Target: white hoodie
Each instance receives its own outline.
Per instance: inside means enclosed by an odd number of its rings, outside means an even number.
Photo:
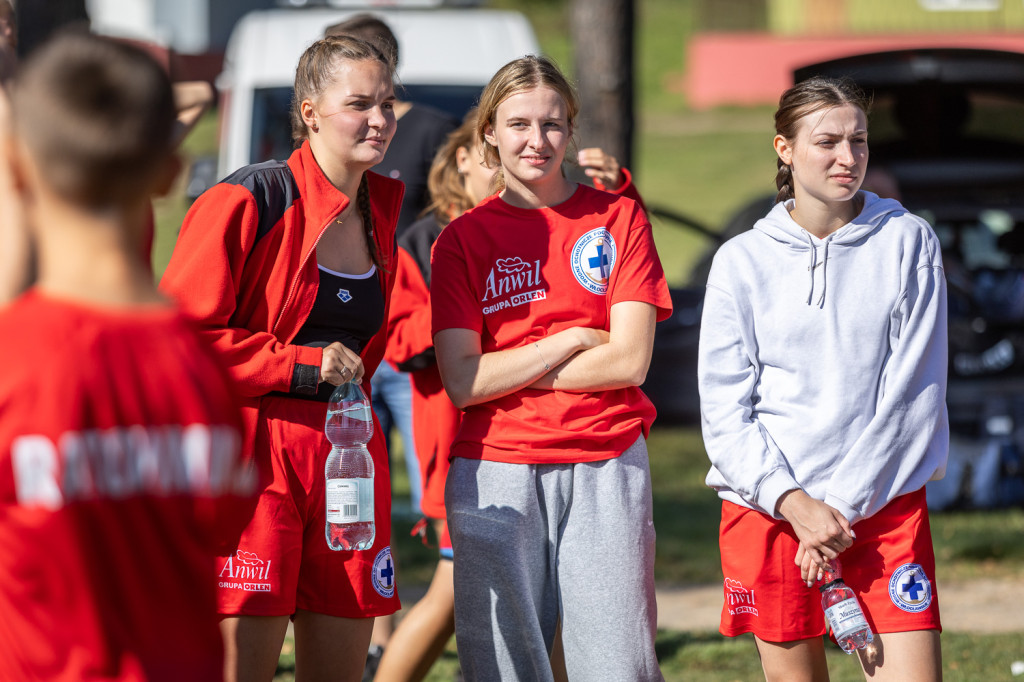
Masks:
[[[929,225],[896,202],[862,190],[863,210],[854,220],[822,240],[812,236],[791,218],[792,201],[778,204],[753,229],[726,242],[717,253],[708,280],[701,327],[698,370],[704,440],[712,465],[706,481],[722,498],[779,518],[775,508],[781,494],[797,488],[839,510],[852,523],[874,514],[895,497],[921,488],[929,480],[944,475],[948,446],[948,423],[945,402],[947,359],[946,293],[939,242]]]

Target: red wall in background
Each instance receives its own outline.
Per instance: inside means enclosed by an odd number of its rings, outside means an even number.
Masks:
[[[687,70],[683,86],[691,107],[701,109],[724,105],[776,104],[781,93],[792,84],[792,74],[795,69],[810,64],[857,54],[908,48],[940,47],[980,48],[1024,52],[1024,35],[1004,34],[945,34],[876,36],[872,37],[786,38],[764,33],[718,33],[694,35],[687,48]]]

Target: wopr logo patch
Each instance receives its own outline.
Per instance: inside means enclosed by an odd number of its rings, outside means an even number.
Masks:
[[[932,590],[930,582],[921,566],[917,564],[908,563],[898,567],[891,577],[889,583],[889,593],[892,603],[903,611],[914,613],[924,611],[930,606],[932,599]]]
[[[604,226],[589,231],[579,238],[571,251],[570,262],[573,273],[577,281],[587,290],[598,295],[606,295],[608,283],[616,258],[616,245],[609,231]]]
[[[375,590],[382,596],[386,598],[394,597],[396,584],[395,575],[395,568],[390,548],[390,546],[384,548],[376,555],[372,569],[372,583]]]

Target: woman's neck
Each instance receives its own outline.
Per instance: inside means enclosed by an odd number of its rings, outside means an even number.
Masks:
[[[851,200],[830,203],[818,201],[805,197],[796,199],[790,215],[794,221],[810,234],[820,239],[825,238],[853,220],[860,212],[863,206],[863,200],[858,192]]]
[[[520,182],[506,173],[505,178],[505,186],[500,195],[505,202],[513,206],[531,209],[555,206],[569,199],[576,192],[577,184],[570,181],[560,174],[546,182],[529,184]]]

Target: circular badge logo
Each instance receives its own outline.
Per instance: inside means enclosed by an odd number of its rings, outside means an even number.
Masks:
[[[391,553],[390,546],[384,548],[376,555],[372,569],[372,583],[375,590],[382,596],[386,598],[390,598],[394,596],[396,583],[395,578],[395,568]]]
[[[594,294],[605,295],[607,291],[608,281],[616,259],[616,244],[607,228],[601,227],[589,231],[578,239],[571,252],[571,267],[576,280],[586,289]]]
[[[921,566],[917,564],[904,564],[895,571],[889,580],[889,593],[892,603],[903,611],[914,613],[922,611],[930,606],[932,598],[932,591],[930,582]]]

